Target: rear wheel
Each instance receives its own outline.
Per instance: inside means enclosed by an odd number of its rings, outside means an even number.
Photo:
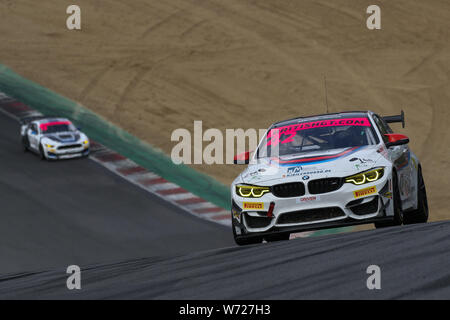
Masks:
[[[409,212],[404,215],[404,224],[410,224],[423,223],[427,222],[429,216],[429,212],[427,200],[426,190],[421,168],[419,166],[418,177],[417,198],[418,204],[417,209],[413,211]]]
[[[22,139],[22,143],[24,152],[27,152],[29,149],[29,142],[27,136],[23,136]]]
[[[375,222],[375,226],[378,230],[378,228],[382,228],[402,225],[403,223],[404,218],[401,206],[401,202],[397,178],[396,174],[394,172],[392,182],[393,180],[393,195],[394,213],[394,217],[393,221],[385,222]]]

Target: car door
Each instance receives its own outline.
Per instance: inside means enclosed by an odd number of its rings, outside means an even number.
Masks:
[[[413,179],[413,165],[411,159],[411,152],[408,145],[406,143],[405,145],[395,146],[387,148],[389,157],[397,171],[399,191],[403,209],[410,207],[413,199],[413,192],[414,188]],[[386,143],[389,141],[385,134],[393,133],[392,129],[389,126],[382,118],[377,115],[374,115],[374,120],[382,136],[383,142]]]
[[[39,129],[37,124],[36,123],[32,123],[27,130],[28,140],[31,148],[37,151],[39,150]]]

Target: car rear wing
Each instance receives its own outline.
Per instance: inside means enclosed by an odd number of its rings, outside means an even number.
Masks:
[[[59,118],[58,116],[39,115],[33,115],[35,116],[30,116],[21,118],[20,120],[20,124],[22,125],[26,125],[33,121],[38,120],[44,119]]]
[[[384,121],[385,121],[388,123],[402,123],[402,128],[406,127],[405,126],[405,121],[404,112],[405,111],[401,110],[401,114],[400,115],[386,116],[382,117]]]
[[[46,118],[46,116],[40,115],[38,116],[32,116],[21,118],[20,121],[21,125],[25,125],[35,120],[37,120],[41,119]]]

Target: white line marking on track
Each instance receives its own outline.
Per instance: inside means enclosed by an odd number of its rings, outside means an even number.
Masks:
[[[166,183],[157,184],[153,185],[149,185],[144,188],[146,188],[152,191],[168,190],[173,189],[179,188],[179,186],[173,183],[168,182]]]
[[[165,196],[167,197],[167,198],[173,201],[184,200],[197,197],[193,194],[189,192],[185,192],[187,193],[174,194]]]

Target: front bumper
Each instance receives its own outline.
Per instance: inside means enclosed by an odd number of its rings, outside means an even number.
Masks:
[[[374,218],[361,220],[357,220],[349,218],[344,220],[325,222],[318,222],[306,225],[286,227],[274,227],[267,231],[261,232],[262,231],[250,232],[247,230],[242,234],[242,229],[244,226],[237,222],[233,221],[233,227],[237,227],[239,231],[236,236],[236,238],[243,238],[262,237],[270,235],[301,232],[314,231],[325,229],[338,228],[378,222],[389,222],[393,221],[393,217],[383,216]]]
[[[61,145],[54,148],[46,148],[46,154],[49,159],[67,159],[86,156],[88,155],[90,151],[89,144],[85,144],[87,145],[82,145],[79,147],[68,148],[64,145]]]
[[[238,196],[233,191],[233,206],[232,211],[233,225],[239,227],[246,233],[264,233],[278,231],[297,231],[312,230],[350,225],[370,223],[393,218],[393,208],[390,172],[386,172],[382,178],[374,182],[358,186],[345,182],[338,190],[320,194],[309,194],[307,188],[304,196],[298,197],[280,198],[268,193],[259,198],[246,198]],[[270,203],[274,204],[272,213],[268,214]]]

